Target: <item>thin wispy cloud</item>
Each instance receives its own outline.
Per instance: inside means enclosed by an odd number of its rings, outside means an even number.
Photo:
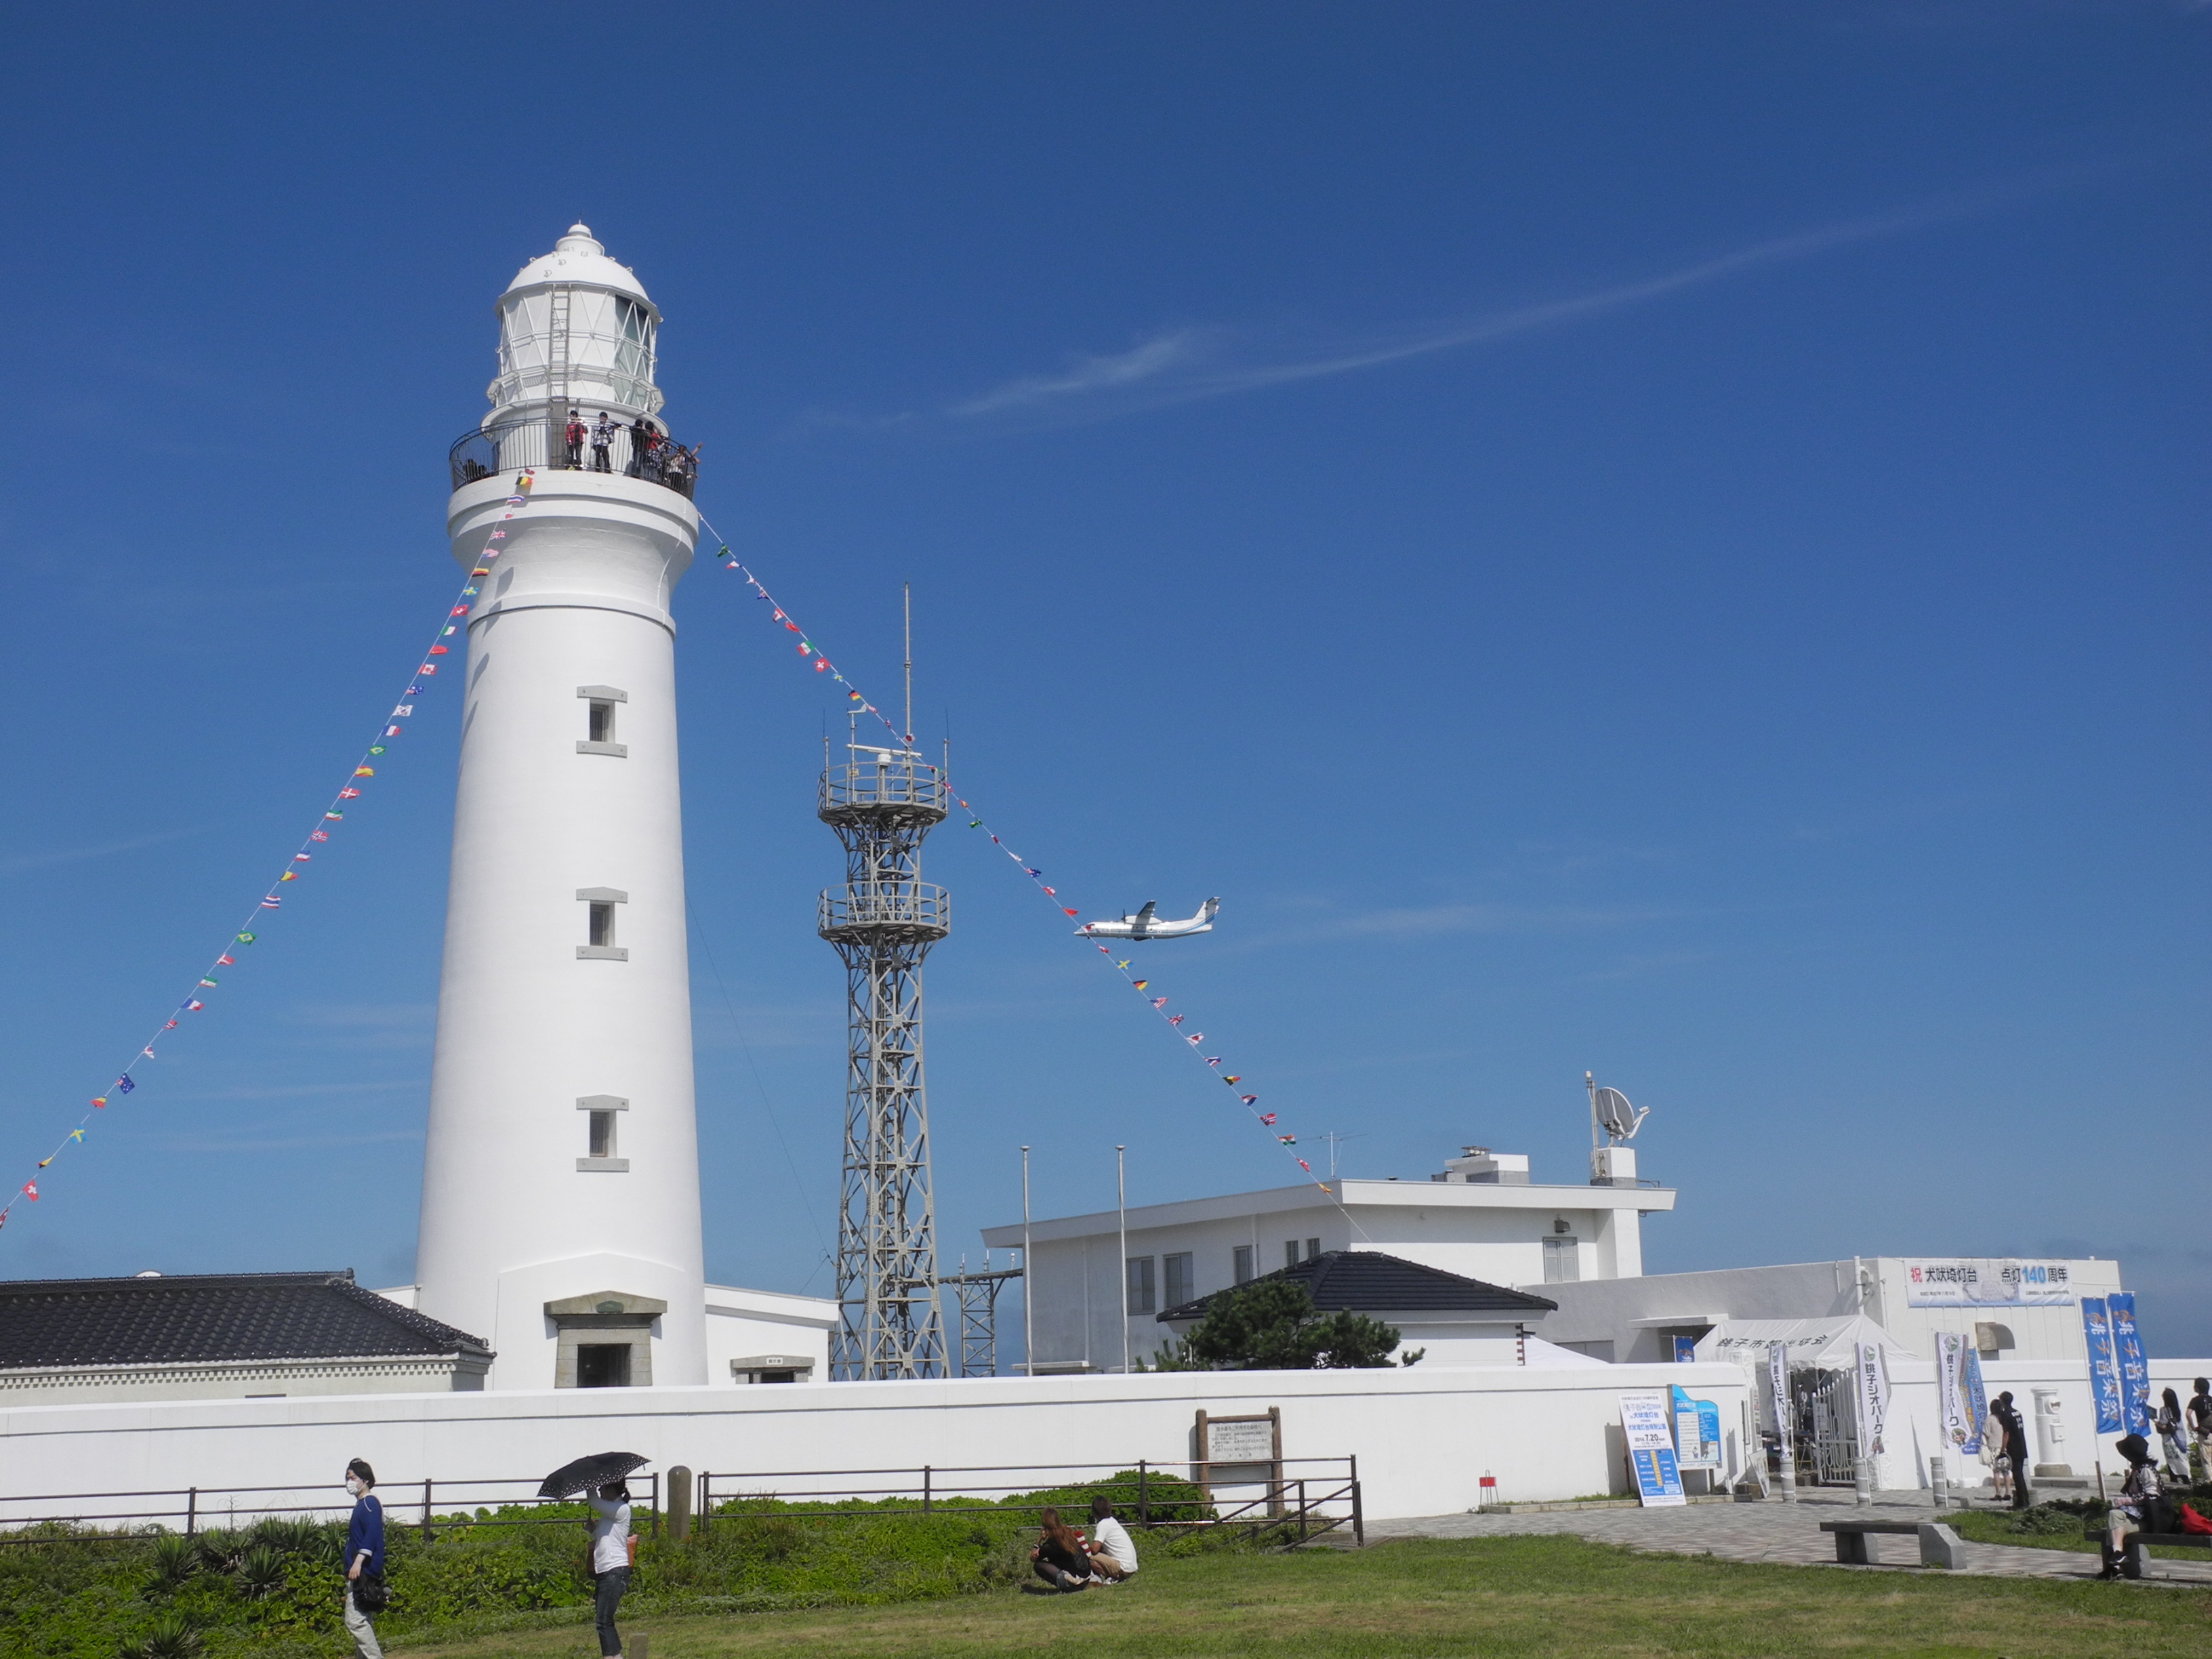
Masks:
[[[1970,194],[1948,196],[1893,213],[1859,217],[1762,241],[1642,278],[1471,318],[1434,323],[1276,361],[1236,361],[1237,338],[1227,329],[1184,328],[1152,337],[1121,353],[1078,357],[1061,373],[1019,377],[945,408],[947,416],[969,420],[988,417],[1094,418],[1332,377],[1500,342],[1597,318],[1773,267],[1953,221],[2073,181],[2096,169],[2074,168],[2044,173]]]
[[[1203,356],[1203,337],[1195,331],[1186,330],[1155,337],[1121,354],[1082,357],[1060,374],[1021,377],[951,408],[954,416],[973,416],[1014,408],[1032,407],[1067,398],[1135,386],[1190,366]]]

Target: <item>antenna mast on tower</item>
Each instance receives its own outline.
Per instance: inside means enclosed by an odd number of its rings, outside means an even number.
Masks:
[[[949,895],[920,878],[921,842],[948,813],[949,790],[944,769],[923,763],[907,736],[899,748],[860,744],[855,720],[842,766],[826,762],[818,795],[818,816],[836,831],[847,854],[844,890],[824,890],[819,901],[818,933],[836,949],[847,969],[848,999],[848,1098],[836,1269],[841,1322],[832,1344],[831,1376],[838,1381],[945,1376],[946,1350],[939,1303],[922,1044],[922,962],[929,949],[949,933]],[[908,590],[907,727],[910,727],[910,593]]]

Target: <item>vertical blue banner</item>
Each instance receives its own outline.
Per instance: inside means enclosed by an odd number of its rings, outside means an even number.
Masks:
[[[2128,1432],[2148,1437],[2153,1421],[2149,1404],[2150,1389],[2147,1358],[2136,1323],[2134,1298],[2131,1293],[2114,1293],[2106,1298],[2114,1353],[2118,1375],[2123,1416]]]
[[[2089,1378],[2095,1411],[2094,1431],[2104,1435],[2122,1433],[2124,1416],[2106,1299],[2097,1297],[2083,1297],[2081,1304],[2087,1348]]]

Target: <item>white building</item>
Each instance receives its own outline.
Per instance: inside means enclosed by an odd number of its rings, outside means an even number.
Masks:
[[[1375,1250],[1492,1285],[1535,1289],[1548,1296],[1559,1283],[1634,1277],[1642,1273],[1641,1217],[1674,1207],[1673,1190],[1635,1184],[1632,1162],[1620,1161],[1614,1184],[1534,1184],[1526,1157],[1468,1146],[1440,1173],[1421,1181],[1352,1178],[1132,1208],[1126,1212],[1127,1250],[1121,1249],[1124,1218],[1114,1210],[1029,1223],[1026,1285],[1037,1370],[1122,1369],[1124,1285],[1127,1292],[1127,1345],[1132,1358],[1149,1358],[1164,1340],[1157,1313],[1326,1251]],[[993,1249],[1024,1247],[1023,1224],[986,1229],[982,1238]]]
[[[1729,1322],[1864,1317],[1881,1326],[1900,1348],[1923,1359],[1933,1356],[1937,1331],[1967,1335],[1985,1358],[2087,1364],[2087,1349],[2079,1300],[2122,1290],[2117,1261],[1863,1257],[1839,1261],[1646,1276],[1630,1282],[1546,1285],[1543,1291],[1560,1305],[1544,1327],[1547,1339],[1615,1364],[1674,1360]]]

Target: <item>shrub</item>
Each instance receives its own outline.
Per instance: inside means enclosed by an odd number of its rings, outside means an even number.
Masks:
[[[203,1648],[199,1635],[182,1615],[171,1611],[156,1617],[136,1642],[125,1641],[118,1650],[118,1659],[195,1659]]]

